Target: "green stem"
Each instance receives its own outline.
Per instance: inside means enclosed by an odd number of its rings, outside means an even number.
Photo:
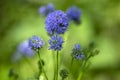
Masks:
[[[56,78],[56,62],[54,53],[53,52],[53,57],[54,61],[53,59],[54,63],[53,67],[54,65],[54,79],[53,80],[57,79]]]
[[[74,58],[72,58],[70,66],[70,70],[72,70],[72,66],[73,64]],[[68,80],[70,80],[71,73],[70,75],[69,73]]]
[[[74,58],[73,57],[71,61],[71,65],[70,69],[72,69],[72,65],[73,65]]]
[[[59,54],[57,50],[56,59],[57,57],[56,63],[57,61],[56,70],[56,80],[58,80],[58,56]]]
[[[81,79],[83,75],[84,69],[87,63],[87,60],[89,59],[85,60],[80,70],[81,71],[77,79],[77,80],[81,80]]]
[[[81,80],[83,75],[83,74],[82,70],[77,79],[77,80]]]
[[[42,66],[42,70],[45,76],[46,80],[48,80],[48,78],[45,72],[42,62],[39,51],[38,50],[38,54],[41,66]]]

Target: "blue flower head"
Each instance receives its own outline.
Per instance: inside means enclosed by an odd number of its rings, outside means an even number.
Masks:
[[[48,34],[52,35],[53,34],[63,34],[67,31],[69,23],[67,16],[63,11],[59,10],[58,10],[56,11],[55,11],[49,14],[46,19],[45,23],[46,27],[45,27],[48,33]]]
[[[27,56],[33,56],[34,54],[34,50],[33,50],[29,47],[28,42],[26,39],[25,41],[21,42],[19,46],[18,47],[18,53],[19,51],[22,55]]]
[[[49,49],[56,50],[60,51],[62,48],[62,46],[64,42],[62,37],[60,36],[55,35],[50,37],[52,38],[48,41],[50,45]]]
[[[82,52],[82,54],[76,54],[75,53],[74,58],[80,60],[85,58],[85,56]]]
[[[75,22],[76,23],[80,23],[80,19],[81,13],[80,9],[75,6],[73,6],[69,8],[66,13],[68,17],[70,20]]]
[[[79,59],[84,59],[85,57],[85,55],[79,44],[75,44],[74,48],[72,50],[72,56],[73,58],[77,59],[81,60]]]
[[[44,16],[48,16],[47,15],[55,10],[53,4],[49,3],[51,4],[49,4],[45,6],[40,7],[39,10],[40,14]]]
[[[42,39],[37,36],[33,36],[33,37],[29,39],[29,45],[31,48],[37,50],[35,49],[39,49],[43,47],[44,45],[44,43]]]

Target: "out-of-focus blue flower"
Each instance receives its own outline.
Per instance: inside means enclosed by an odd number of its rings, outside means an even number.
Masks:
[[[40,14],[44,16],[46,16],[50,13],[54,11],[55,9],[53,5],[54,4],[49,3],[51,4],[49,4],[45,6],[40,7],[39,10]]]
[[[17,61],[21,61],[20,60],[23,56],[28,57],[32,57],[34,54],[34,50],[33,50],[29,47],[28,40],[24,40],[26,41],[22,41],[18,46],[16,51],[11,57],[11,61],[14,63],[19,62]]]
[[[18,52],[19,52],[24,55],[27,56],[33,56],[34,55],[34,51],[29,47],[28,40],[21,42],[19,46],[18,47]]]
[[[75,44],[74,48],[72,50],[72,57],[76,59],[84,59],[85,57],[85,55],[83,51],[80,46],[80,44]]]
[[[64,34],[65,32],[66,31],[67,31],[69,24],[69,22],[67,16],[63,11],[59,10],[58,10],[56,11],[55,11],[49,14],[46,19],[45,23],[47,32],[52,35],[53,34]]]
[[[54,35],[54,37],[53,35],[49,41],[48,41],[50,45],[49,49],[56,50],[60,51],[62,48],[62,46],[64,42],[62,37],[60,36]]]
[[[34,36],[29,39],[29,44],[30,48],[34,49],[34,50],[42,48],[44,45],[44,43],[42,39],[37,36],[34,35]]]
[[[75,59],[76,59],[80,60],[85,58],[85,55],[83,54],[76,54],[74,55]]]
[[[80,19],[81,13],[80,9],[75,6],[73,6],[69,8],[66,13],[69,19],[75,22],[76,23],[80,23]]]

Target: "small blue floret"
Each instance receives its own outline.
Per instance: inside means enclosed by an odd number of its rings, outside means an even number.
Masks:
[[[54,37],[53,35],[49,41],[48,41],[50,45],[49,49],[56,50],[60,51],[62,48],[62,46],[64,42],[62,37],[60,36],[54,35]]]

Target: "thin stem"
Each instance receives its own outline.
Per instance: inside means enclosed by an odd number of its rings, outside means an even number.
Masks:
[[[81,80],[81,79],[83,75],[84,69],[87,63],[87,60],[89,59],[85,60],[82,66],[80,71],[81,71],[77,79],[77,80]]]
[[[73,64],[74,59],[73,57],[71,61],[71,65],[70,69],[71,69]]]
[[[71,70],[72,70],[72,66],[73,64],[74,58],[72,58],[70,66],[71,66],[70,69]],[[71,73],[70,75],[69,73],[68,80],[70,80]]]
[[[54,79],[53,80],[57,79],[56,78],[56,62],[54,53],[53,52],[53,56],[54,66],[53,64],[54,68]]]
[[[56,58],[57,58],[56,62],[57,60],[56,71],[56,80],[58,80],[58,56],[59,54],[57,50]]]
[[[41,66],[42,66],[42,70],[44,74],[46,79],[48,80],[48,78],[45,72],[42,62],[42,61],[38,50],[38,54]]]
[[[77,79],[77,80],[81,80],[81,79],[83,75],[83,73],[82,70]]]

